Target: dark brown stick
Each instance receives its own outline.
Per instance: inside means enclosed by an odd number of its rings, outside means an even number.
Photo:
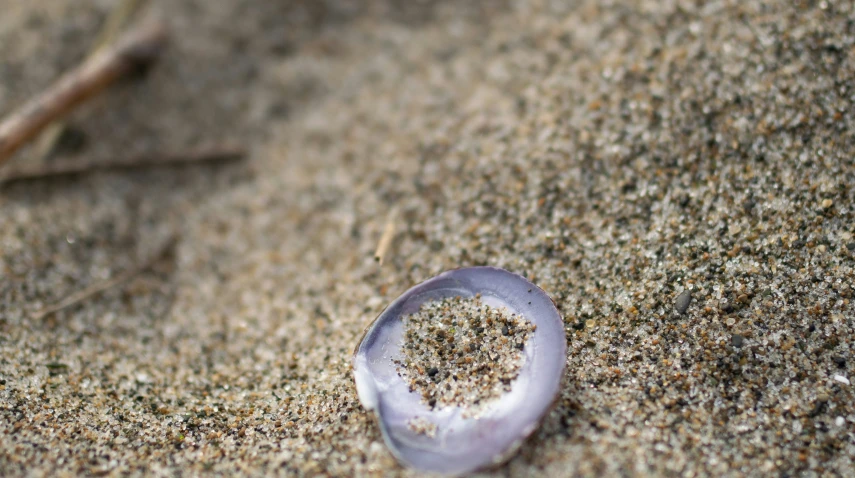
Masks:
[[[115,171],[180,166],[204,163],[212,163],[232,161],[245,157],[246,153],[245,149],[235,146],[219,146],[205,149],[201,148],[189,151],[164,154],[150,154],[117,161],[111,160],[88,161],[81,163],[46,165],[9,169],[0,173],[0,184],[6,184],[22,181],[45,179],[76,175],[104,171]]]
[[[84,300],[123,283],[145,271],[151,267],[159,260],[165,256],[174,246],[177,238],[173,236],[166,240],[162,246],[149,258],[132,268],[106,280],[94,284],[79,291],[75,292],[54,304],[34,312],[31,316],[33,320],[40,320],[54,313],[74,305]]]
[[[105,89],[117,79],[151,63],[157,57],[166,41],[166,30],[164,24],[151,22],[128,33],[119,39],[113,47],[105,49],[62,77],[46,91],[25,104],[0,123],[0,164],[6,161],[23,145],[35,137],[41,130],[52,122],[63,117],[84,101]]]

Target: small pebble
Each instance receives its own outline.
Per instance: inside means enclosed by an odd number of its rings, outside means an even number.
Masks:
[[[675,309],[678,314],[681,315],[685,314],[691,302],[692,297],[690,289],[686,289],[677,296],[675,303]]]
[[[834,380],[835,380],[846,385],[849,385],[850,383],[849,379],[844,376],[840,375],[834,375]]]
[[[736,348],[740,348],[743,346],[744,338],[743,336],[738,334],[734,334],[732,337],[731,342],[732,342],[732,346]]]

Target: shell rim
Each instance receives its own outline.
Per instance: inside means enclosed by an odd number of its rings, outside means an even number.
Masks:
[[[522,275],[494,266],[474,266],[449,269],[411,286],[386,305],[383,309],[368,325],[363,331],[354,349],[351,361],[354,383],[360,403],[366,410],[372,412],[379,426],[387,448],[400,463],[420,472],[427,471],[418,469],[408,460],[392,444],[386,428],[382,422],[379,411],[376,407],[367,409],[359,396],[359,388],[356,383],[357,358],[364,342],[369,333],[378,323],[390,307],[402,300],[414,289],[427,283],[458,271],[479,269],[511,275],[537,290],[548,298],[561,324],[560,330],[564,330],[566,343],[566,330],[563,323],[563,318],[554,299],[542,288]],[[528,429],[522,430],[518,439],[503,452],[496,455],[488,462],[471,470],[457,473],[439,475],[454,476],[495,468],[503,464],[514,456],[525,442],[540,425],[550,411],[554,409],[560,398],[560,393],[566,380],[566,344],[563,353],[565,357],[560,366],[560,376],[555,395],[539,416]]]

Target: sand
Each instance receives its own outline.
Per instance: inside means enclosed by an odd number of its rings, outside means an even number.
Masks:
[[[511,390],[511,383],[518,378],[525,359],[522,351],[536,328],[524,317],[513,314],[503,307],[490,307],[477,296],[472,298],[454,297],[423,303],[417,312],[401,317],[405,328],[401,359],[393,359],[400,377],[409,384],[410,390],[421,394],[423,402],[432,408],[453,406],[467,409],[463,416],[478,416],[479,410]]]
[[[565,319],[568,344],[566,383],[556,407],[515,457],[491,474],[519,476],[854,475],[855,431],[853,277],[855,273],[855,11],[851,2],[524,1],[506,2],[241,2],[182,0],[158,3],[175,31],[167,56],[142,81],[128,82],[73,115],[74,137],[52,161],[76,161],[237,140],[251,149],[245,164],[135,173],[109,173],[1,186],[0,216],[0,475],[253,475],[410,476],[387,451],[373,417],[358,404],[350,372],[350,356],[366,325],[406,288],[450,268],[489,264],[524,275],[552,296]],[[5,114],[85,55],[112,1],[23,2],[2,0],[0,22],[0,116]],[[30,313],[130,267],[175,233],[179,239],[173,255],[128,283],[38,322]],[[394,239],[379,266],[372,255],[393,209],[398,209]]]

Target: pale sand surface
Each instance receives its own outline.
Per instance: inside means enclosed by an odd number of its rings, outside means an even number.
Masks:
[[[220,475],[415,475],[399,467],[385,447],[375,421],[357,402],[348,360],[364,328],[391,300],[412,285],[450,268],[489,264],[527,276],[554,297],[568,326],[567,378],[556,409],[497,476],[855,475],[855,380],[853,283],[855,268],[855,6],[847,1],[438,2],[297,2],[159,1],[175,33],[166,58],[142,81],[127,83],[73,115],[72,124],[87,140],[53,160],[66,161],[235,140],[252,151],[245,165],[104,175],[15,184],[0,190],[0,475],[93,474]],[[112,1],[0,1],[0,116],[82,58]],[[174,256],[127,284],[38,322],[29,313],[126,269],[172,234],[180,237]],[[391,209],[398,208],[396,235],[381,267],[372,258]]]

